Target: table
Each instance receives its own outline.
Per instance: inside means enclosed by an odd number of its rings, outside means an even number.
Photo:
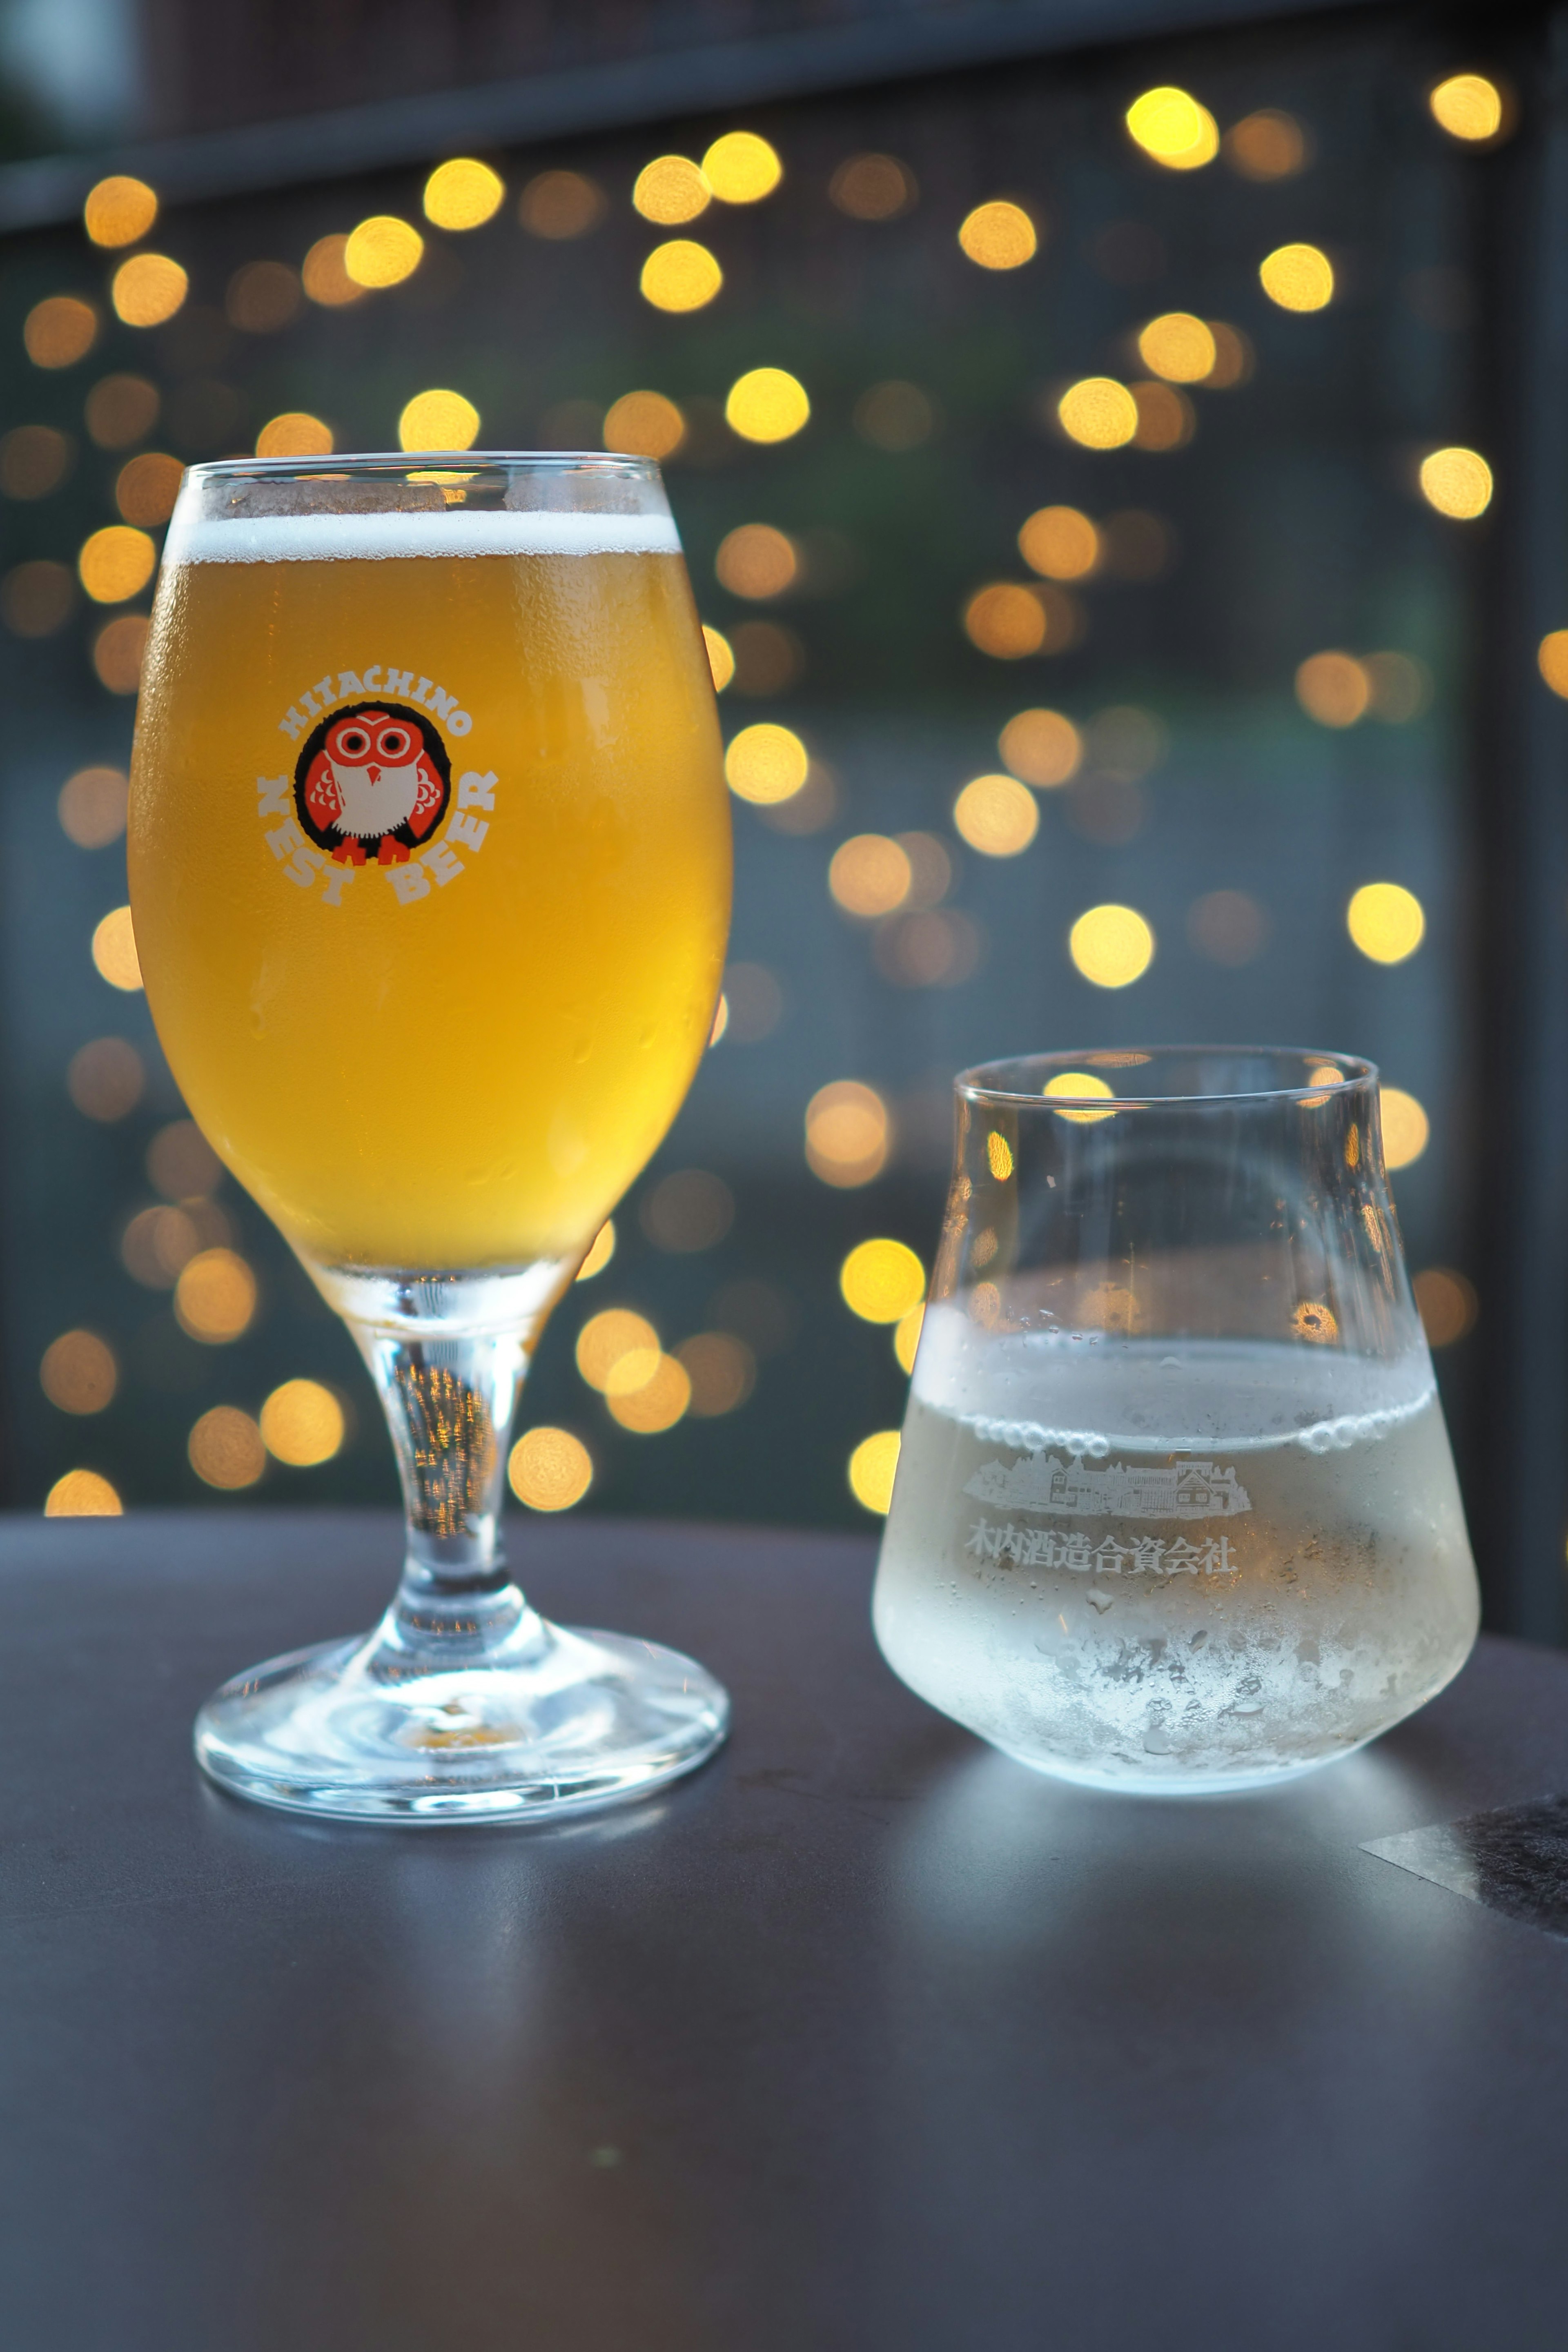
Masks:
[[[1270,1797],[1178,1803],[1110,1798],[1051,1784],[990,1753],[909,1695],[879,1664],[866,1624],[870,1542],[756,1529],[566,1520],[518,1528],[512,1552],[542,1608],[688,1646],[731,1685],[737,1727],[720,1760],[649,1804],[552,1830],[434,1832],[320,1825],[244,1806],[203,1785],[188,1757],[189,1717],[210,1685],[269,1652],[366,1623],[387,1596],[397,1537],[389,1517],[234,1509],[0,1525],[0,1730],[5,1797],[0,1890],[0,2310],[23,2352],[1547,2352],[1568,2326],[1568,1946],[1368,1855],[1361,1841],[1568,1787],[1568,1658],[1491,1640],[1438,1703],[1371,1751]]]

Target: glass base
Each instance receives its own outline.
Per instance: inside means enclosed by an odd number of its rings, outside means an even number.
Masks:
[[[1005,1748],[1002,1751],[1042,1776],[1115,1794],[1184,1799],[1247,1793],[1280,1787],[1321,1769],[1358,1751],[1367,1741],[1361,1740],[1300,1760],[1258,1769],[1204,1773],[1174,1771],[1162,1775],[1075,1765]]]
[[[640,1639],[550,1624],[520,1604],[499,1646],[475,1625],[447,1628],[440,1650],[462,1652],[471,1630],[476,1655],[427,1655],[397,1606],[369,1638],[337,1641],[275,1659],[227,1682],[200,1710],[194,1735],[197,1759],[212,1779],[230,1792],[299,1813],[335,1819],[428,1825],[540,1822],[630,1801],[699,1767],[724,1740],[731,1711],[724,1688],[687,1656]]]

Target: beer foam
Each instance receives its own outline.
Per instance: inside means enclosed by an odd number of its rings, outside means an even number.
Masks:
[[[443,557],[680,553],[680,541],[668,511],[641,515],[571,511],[453,509],[438,511],[338,512],[217,519],[185,510],[183,499],[171,522],[163,557],[164,566],[201,563],[263,563]]]
[[[1171,1453],[1215,1446],[1240,1452],[1293,1444],[1315,1454],[1382,1439],[1424,1409],[1436,1393],[1430,1359],[1424,1346],[1386,1360],[1329,1349],[1259,1341],[1129,1339],[1098,1331],[989,1332],[947,1301],[928,1310],[912,1383],[921,1403],[961,1423],[986,1442],[1029,1453],[1056,1448],[1099,1460],[1115,1449]]]

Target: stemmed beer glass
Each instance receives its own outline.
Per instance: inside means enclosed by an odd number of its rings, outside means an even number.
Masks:
[[[1067,1779],[1131,1791],[1184,1793],[1247,1789],[1286,1779],[1352,1751],[1431,1698],[1464,1664],[1479,1622],[1475,1574],[1430,1357],[1409,1288],[1384,1166],[1376,1069],[1349,1057],[1280,1050],[1198,1048],[1035,1056],[970,1070],[957,1081],[957,1150],[942,1247],[921,1339],[874,1601],[878,1640],[897,1673],[932,1703],[1027,1764]]]
[[[730,828],[710,671],[658,467],[624,457],[472,455],[214,464],[189,472],[168,532],[138,717],[128,849],[134,929],[154,1024],[186,1103],[221,1158],[282,1231],[365,1355],[387,1413],[407,1507],[407,1557],[395,1601],[374,1633],[270,1662],[225,1685],[198,1717],[197,1755],[211,1776],[239,1793],[311,1814],[426,1822],[534,1818],[633,1796],[699,1764],[724,1736],[727,1697],[700,1666],[656,1644],[543,1623],[508,1577],[496,1540],[508,1432],[528,1356],[604,1220],[668,1129],[705,1046],[721,981],[730,902]]]

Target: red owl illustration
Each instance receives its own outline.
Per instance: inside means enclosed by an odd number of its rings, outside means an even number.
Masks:
[[[296,776],[296,801],[302,824],[311,838],[337,862],[358,866],[373,856],[382,866],[407,861],[412,849],[429,835],[447,808],[450,767],[438,735],[428,720],[403,705],[364,705],[340,711],[315,731],[303,749]]]

